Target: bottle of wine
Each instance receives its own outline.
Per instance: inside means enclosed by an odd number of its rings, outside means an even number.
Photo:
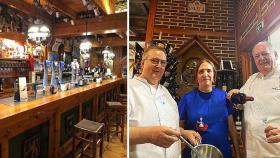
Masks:
[[[235,104],[243,104],[247,102],[248,101],[254,101],[254,98],[251,96],[247,96],[243,93],[235,93],[233,94],[232,94],[231,98],[231,102]]]
[[[14,100],[15,102],[19,102],[20,100],[20,96],[19,89],[18,80],[17,78],[14,84]]]
[[[221,78],[223,78],[222,85],[222,90],[227,91],[227,80],[225,75]]]
[[[3,87],[3,81],[1,77],[0,80],[0,91],[1,93],[4,92]]]

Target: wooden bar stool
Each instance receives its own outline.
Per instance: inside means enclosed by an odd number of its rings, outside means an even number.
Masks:
[[[125,141],[124,140],[124,130],[125,120],[126,106],[125,106],[119,102],[106,101],[106,118],[107,136],[107,140],[109,143],[110,139],[110,134],[112,133],[116,133],[117,136],[119,132],[120,133],[121,133],[121,142]],[[114,131],[112,131],[111,128],[114,127],[117,129]],[[121,130],[119,131],[119,128],[120,126]]]
[[[127,94],[119,94],[119,101],[124,104],[127,104]]]
[[[100,149],[99,154],[101,158],[102,158],[103,148],[104,125],[105,124],[92,121],[85,119],[84,119],[75,125],[74,124],[73,142],[72,147],[73,151],[73,158],[75,158],[80,155],[81,158],[85,157],[96,158],[97,146],[100,145]],[[76,149],[75,139],[77,139],[79,143],[78,144]]]

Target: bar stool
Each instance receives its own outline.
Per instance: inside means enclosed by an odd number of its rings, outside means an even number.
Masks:
[[[128,103],[127,102],[127,94],[119,94],[119,101],[124,104]]]
[[[126,106],[125,106],[119,102],[107,101],[106,104],[106,109],[105,107],[106,113],[106,118],[107,136],[107,140],[109,143],[110,139],[110,134],[112,133],[116,133],[117,136],[119,132],[120,133],[121,133],[121,142],[125,141],[124,140],[124,130],[125,118]],[[111,127],[116,127],[116,130],[114,131],[111,130]],[[119,128],[120,126],[121,130],[119,131]]]
[[[101,158],[102,158],[103,146],[104,126],[104,125],[105,124],[92,121],[86,119],[84,119],[75,125],[74,124],[73,142],[72,147],[73,151],[73,158],[79,155],[80,153],[80,157],[83,158],[84,156],[86,157],[95,158],[96,156],[97,149],[97,145],[100,145],[100,149],[99,154]],[[76,149],[75,139],[77,139],[79,143],[78,144],[78,148]],[[92,153],[90,153],[90,145],[92,145]]]

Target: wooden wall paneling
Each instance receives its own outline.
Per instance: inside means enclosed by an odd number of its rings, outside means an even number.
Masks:
[[[61,112],[60,119],[61,119],[60,121],[61,123],[59,135],[60,135],[59,148],[59,152],[61,157],[65,157],[71,150],[72,144],[72,133],[74,128],[73,125],[77,124],[79,120],[80,115],[80,104],[71,104],[72,107],[67,109],[68,110],[62,113]]]
[[[243,52],[239,55],[241,55],[241,59],[242,71],[243,76],[242,78],[243,84],[244,84],[252,73],[251,68],[251,59],[249,54],[245,52]]]
[[[53,152],[54,158],[58,158],[59,156],[58,157],[59,152],[59,148],[60,136],[60,125],[61,127],[60,120],[60,114],[59,112],[55,112],[54,114],[56,119],[53,121],[55,121],[54,134],[54,141],[55,143],[53,145],[54,149],[53,147]]]
[[[156,13],[157,4],[157,0],[150,0],[150,4],[149,13],[147,24],[145,43],[146,43],[145,46],[146,47],[148,42],[151,42],[153,38],[154,24],[155,17]]]
[[[55,155],[55,149],[56,131],[57,131],[56,128],[56,122],[57,118],[56,116],[56,112],[54,112],[50,115],[49,122],[49,158],[53,158]]]
[[[7,139],[1,142],[1,156],[0,154],[1,158],[8,158],[9,156],[8,145],[9,147],[8,139]]]
[[[122,59],[122,52],[124,51],[123,48],[124,47],[114,47],[114,50],[115,56],[113,60],[113,74],[119,76],[117,77],[121,77],[122,61],[121,63]]]
[[[47,120],[35,126],[34,126],[10,139],[9,140],[9,157],[16,158],[27,157],[31,157],[31,153],[36,155],[41,158],[45,158],[50,157],[46,155],[48,155],[49,137],[49,121]],[[31,147],[33,144],[39,144],[39,147],[36,145],[33,147]]]
[[[93,113],[93,120],[96,121],[97,121],[97,111],[98,107],[97,109],[98,105],[99,99],[98,95],[95,95],[94,97],[93,104],[94,102]]]

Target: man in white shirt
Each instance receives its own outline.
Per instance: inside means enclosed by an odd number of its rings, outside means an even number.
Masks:
[[[244,125],[245,133],[246,155],[247,158],[261,158],[280,157],[280,144],[272,143],[271,137],[275,136],[279,137],[279,135],[275,133],[276,130],[272,132],[271,129],[275,129],[275,126],[280,126],[280,109],[279,105],[280,101],[280,77],[280,72],[276,62],[277,58],[277,53],[273,51],[272,47],[268,42],[264,41],[265,42],[258,42],[253,49],[252,53],[254,60],[259,72],[252,75],[249,78],[240,90],[241,92],[254,97],[254,101],[245,103],[244,108]],[[239,90],[234,89],[227,94],[229,99],[233,93],[240,93]]]
[[[142,67],[142,71],[141,75],[130,80],[129,87],[129,140],[130,148],[129,158],[181,158],[180,141],[178,141],[178,136],[182,135],[190,140],[195,145],[195,139],[200,139],[200,135],[193,131],[184,130],[179,128],[179,117],[177,105],[166,88],[159,84],[161,78],[164,72],[166,64],[166,55],[164,50],[159,47],[149,47],[143,55],[141,63]]]

